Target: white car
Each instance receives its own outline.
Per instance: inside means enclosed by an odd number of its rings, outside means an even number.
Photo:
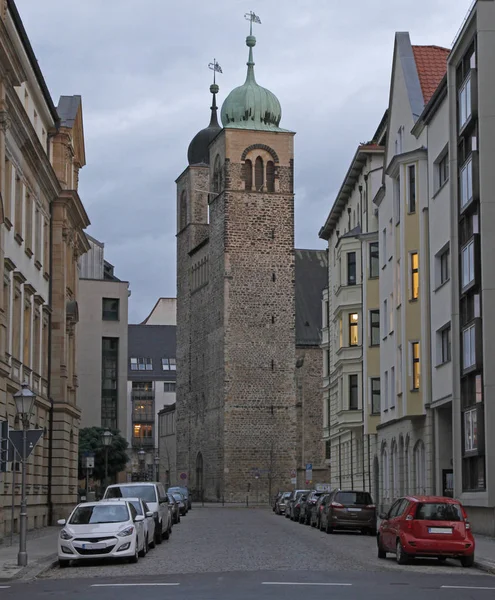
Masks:
[[[143,557],[147,554],[149,549],[155,548],[155,525],[154,512],[150,510],[150,509],[145,501],[136,497],[137,498],[113,499],[112,500],[106,499],[99,501],[101,502],[128,502],[135,508],[138,515],[143,515],[145,518],[144,523],[145,547],[140,556]]]
[[[58,524],[63,526],[58,539],[58,554],[59,564],[61,568],[69,566],[71,560],[77,560],[105,558],[127,558],[131,562],[137,562],[145,547],[145,531],[144,524],[145,516],[139,515],[131,503],[119,501],[107,502],[87,502],[79,504],[72,512],[67,520],[59,520]]]

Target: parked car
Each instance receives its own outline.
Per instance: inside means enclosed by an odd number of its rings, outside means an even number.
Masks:
[[[451,498],[428,496],[411,497],[407,496],[397,500],[387,513],[380,514],[381,522],[377,536],[378,558],[385,559],[388,552],[395,553],[398,564],[405,564],[413,557],[435,557],[442,562],[449,558],[459,559],[463,567],[473,567],[475,555],[475,542],[467,515],[462,505],[456,500]]]
[[[171,493],[167,493],[167,497],[169,502],[169,507],[171,508],[172,518],[173,523],[176,524],[180,523],[180,511],[179,504],[172,494]]]
[[[314,504],[311,508],[310,525],[313,527],[320,528],[321,514],[327,503],[329,498],[329,494],[324,492],[318,499],[315,505]]]
[[[117,498],[133,498],[137,497],[143,499],[154,513],[155,523],[155,542],[160,545],[163,539],[168,540],[172,530],[172,518],[167,495],[161,483],[145,482],[132,482],[134,483],[116,484],[108,486],[104,495],[104,499]]]
[[[102,502],[129,502],[136,510],[137,514],[145,517],[144,523],[145,537],[145,546],[140,556],[145,557],[150,548],[154,548],[156,544],[155,539],[155,523],[154,514],[147,505],[146,502],[139,498],[122,498],[120,499],[110,499],[100,501]]]
[[[58,539],[58,561],[61,568],[69,566],[71,560],[79,560],[105,558],[127,558],[132,562],[137,562],[145,547],[145,530],[144,526],[145,516],[137,514],[136,508],[129,502],[88,502],[77,505],[67,520],[63,519],[58,521],[58,525],[63,526]]]
[[[308,525],[310,524],[312,507],[315,506],[319,498],[323,493],[319,491],[312,491],[310,494],[306,495],[305,500],[301,499],[301,505],[299,515],[299,523]]]
[[[177,503],[178,503],[180,516],[185,516],[187,512],[187,501],[184,497],[183,495],[178,492],[173,492],[172,495]]]
[[[324,530],[328,533],[333,533],[334,529],[356,530],[376,536],[377,530],[377,521],[376,508],[369,492],[349,490],[334,490],[330,495],[324,509],[321,514],[320,525],[320,529]]]
[[[275,510],[275,514],[280,515],[285,514],[286,508],[286,504],[288,500],[291,495],[291,492],[283,492],[281,497],[280,497],[276,503]]]
[[[274,497],[272,503],[272,507],[274,513],[276,510],[277,503],[283,494],[285,492],[278,492]]]
[[[192,502],[191,495],[187,487],[176,486],[174,487],[169,487],[167,491],[172,493],[177,492],[181,493],[185,498],[186,499],[186,503],[187,511],[192,510]]]
[[[294,500],[291,505],[291,520],[295,521],[299,521],[301,503],[306,500],[307,496],[309,495],[310,491],[302,492],[297,494]]]
[[[286,518],[291,518],[292,520],[292,507],[296,498],[299,495],[306,492],[308,492],[311,490],[303,490],[299,489],[301,490],[295,490],[291,492],[291,494],[286,502],[286,507],[285,514]]]

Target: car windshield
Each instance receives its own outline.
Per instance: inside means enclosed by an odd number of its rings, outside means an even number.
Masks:
[[[119,505],[115,504],[107,505],[100,504],[102,505],[83,506],[76,508],[69,521],[69,524],[76,525],[82,525],[104,523],[117,523],[124,522],[129,520],[129,512],[127,507],[125,504]]]
[[[335,500],[339,503],[346,505],[368,505],[372,504],[372,500],[370,494],[366,492],[339,492],[336,496]]]
[[[178,502],[181,502],[183,500],[182,496],[178,493],[174,493],[173,496]]]
[[[282,499],[288,499],[291,495],[291,493],[289,492],[287,492],[283,494]]]
[[[418,520],[447,521],[462,521],[462,513],[459,504],[441,503],[419,503],[417,509],[415,518]]]
[[[143,515],[143,513],[140,502],[136,500],[130,501],[130,503],[135,508],[138,515]]]
[[[122,498],[137,497],[148,502],[156,502],[156,493],[154,485],[134,485],[130,486],[117,486],[108,488],[104,498]]]
[[[184,488],[176,487],[172,487],[174,488],[169,488],[169,490],[167,491],[174,493],[180,493],[184,495],[185,497],[187,494],[186,489]]]

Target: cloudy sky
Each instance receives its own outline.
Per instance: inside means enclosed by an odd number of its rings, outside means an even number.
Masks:
[[[244,82],[247,56],[245,41],[249,26],[242,16],[251,9],[261,16],[262,25],[256,27],[255,69],[258,82],[273,91],[280,100],[283,113],[281,127],[296,131],[296,246],[303,248],[324,247],[317,234],[327,215],[358,143],[371,138],[386,108],[395,31],[410,31],[412,44],[434,44],[450,47],[472,0],[355,0],[347,3],[340,0],[190,0],[17,0],[17,5],[55,103],[61,94],[82,94],[83,103],[87,164],[81,173],[80,193],[92,223],[88,232],[105,243],[106,258],[116,266],[116,276],[131,282],[130,322],[139,322],[148,314],[159,296],[175,297],[175,179],[187,165],[187,147],[194,134],[209,123],[211,73],[206,65],[216,57],[224,72],[219,78],[221,104],[230,90]]]

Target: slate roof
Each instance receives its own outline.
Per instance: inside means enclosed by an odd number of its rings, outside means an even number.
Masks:
[[[161,380],[174,381],[176,377],[176,371],[164,371],[162,368],[162,358],[176,358],[176,326],[154,325],[128,325],[128,379],[132,381],[144,381]],[[130,368],[130,357],[143,358],[151,358],[153,369],[146,371],[132,371]]]
[[[447,59],[450,52],[448,49],[442,47],[430,45],[431,46],[414,46],[413,44],[412,48],[425,105],[427,104],[433,95],[447,71]]]
[[[299,250],[295,249],[295,297],[296,307],[295,311],[296,317],[296,346],[319,346],[321,338],[322,314],[322,293],[328,284],[328,262],[326,250]]]
[[[61,96],[57,107],[57,111],[60,118],[60,123],[62,127],[72,128],[74,124],[81,101],[81,95],[75,95],[73,96]]]

